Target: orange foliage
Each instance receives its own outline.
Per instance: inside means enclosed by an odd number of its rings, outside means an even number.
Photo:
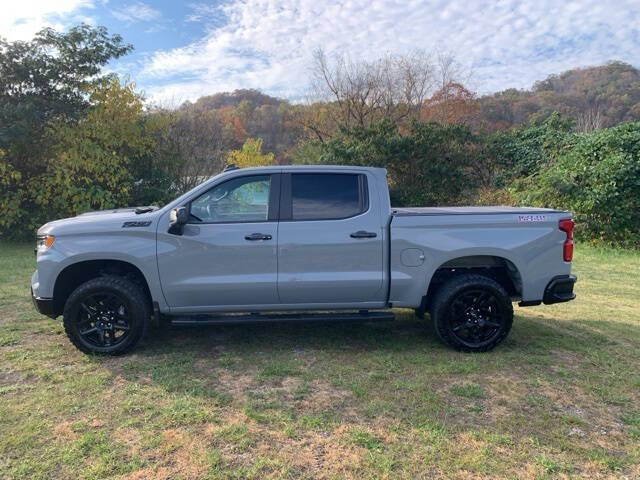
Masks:
[[[222,116],[224,124],[231,128],[233,140],[239,144],[243,144],[248,136],[242,119],[239,114],[238,109],[231,105],[225,105],[218,109],[219,114]]]
[[[420,114],[420,120],[427,122],[432,121],[447,124],[461,124],[468,123],[471,119],[479,110],[479,106],[475,94],[467,89],[461,84],[454,82],[450,82],[443,88],[437,91],[429,98],[423,102]]]

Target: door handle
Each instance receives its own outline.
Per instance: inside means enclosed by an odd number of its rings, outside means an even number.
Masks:
[[[245,240],[253,241],[262,240],[271,240],[272,236],[268,234],[256,233],[244,236]]]
[[[350,237],[355,238],[374,238],[378,235],[374,232],[369,232],[361,230],[350,234]]]

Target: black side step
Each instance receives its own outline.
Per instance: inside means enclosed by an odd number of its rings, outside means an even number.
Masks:
[[[391,321],[395,319],[394,312],[382,311],[371,312],[369,311],[364,311],[355,313],[314,313],[270,314],[258,314],[236,315],[232,314],[212,316],[208,315],[176,316],[169,317],[172,326],[199,326],[249,324],[272,323],[305,322],[340,322],[359,321],[363,322],[374,321]]]

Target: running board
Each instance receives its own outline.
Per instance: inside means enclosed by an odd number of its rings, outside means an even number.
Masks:
[[[169,317],[172,326],[200,326],[223,325],[274,323],[305,322],[349,322],[390,321],[395,320],[394,312],[378,311],[374,312],[364,311],[355,313],[314,313],[292,314],[258,314],[236,315],[231,314],[214,316],[206,315],[180,316],[175,316]]]

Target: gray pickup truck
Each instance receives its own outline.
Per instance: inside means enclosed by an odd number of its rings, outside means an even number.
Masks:
[[[228,169],[161,208],[143,207],[93,212],[45,224],[37,232],[37,268],[31,280],[32,299],[40,312],[54,318],[62,314],[65,331],[75,346],[86,353],[119,354],[134,348],[150,323],[203,324],[273,321],[393,319],[391,308],[412,308],[421,319],[428,312],[442,341],[461,351],[488,351],[501,342],[512,328],[514,300],[525,306],[571,301],[576,277],[570,274],[573,246],[573,220],[568,212],[549,209],[500,207],[391,208],[385,169],[329,166],[284,166],[243,169]]]

